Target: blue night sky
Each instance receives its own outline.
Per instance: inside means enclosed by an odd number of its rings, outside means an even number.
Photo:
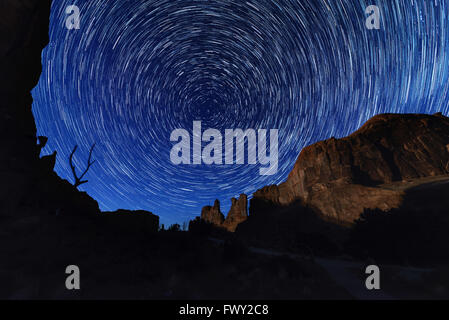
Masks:
[[[284,1],[242,0],[54,0],[51,18],[50,43],[43,53],[43,71],[39,84],[33,91],[33,109],[39,134],[50,137],[43,154],[59,151],[55,171],[62,177],[72,181],[68,158],[74,144],[80,145],[74,160],[78,169],[84,167],[90,145],[96,142],[94,157],[97,161],[87,175],[88,183],[80,187],[98,201],[102,210],[129,209],[144,209],[159,215],[164,224],[186,221],[200,214],[202,206],[210,204],[218,197],[225,215],[230,205],[230,198],[242,193],[251,194],[259,188],[285,180],[302,148],[314,142],[334,136],[341,137],[349,134],[375,114],[387,112],[448,113],[449,109],[449,3],[445,0],[359,0],[288,0]],[[202,121],[203,130],[213,127],[223,133],[225,129],[279,129],[279,170],[274,176],[259,175],[260,165],[173,165],[170,160],[170,133],[177,128],[192,130],[193,121]],[[68,30],[65,26],[67,6],[74,4],[81,8],[80,30]],[[367,30],[365,8],[376,4],[380,9],[380,30]]]

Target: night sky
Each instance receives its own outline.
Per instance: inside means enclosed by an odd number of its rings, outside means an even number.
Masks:
[[[224,214],[229,209],[230,198],[242,193],[251,194],[259,188],[285,180],[302,148],[314,142],[334,136],[341,137],[351,133],[373,115],[386,112],[449,113],[449,3],[445,0],[387,0],[383,1],[333,0],[300,0],[278,1],[252,0],[152,0],[54,0],[50,26],[50,43],[43,53],[43,71],[39,84],[33,91],[33,109],[39,134],[50,137],[43,154],[59,151],[55,171],[73,183],[68,157],[75,144],[80,145],[74,159],[79,169],[84,167],[90,145],[97,142],[93,157],[97,160],[86,177],[90,182],[80,187],[98,201],[102,210],[129,209],[144,209],[159,215],[162,223],[184,222],[200,214],[202,206],[210,204],[217,198],[221,201]],[[170,160],[170,134],[175,128],[191,129],[194,120],[201,120],[203,128],[228,129],[279,129],[279,168],[276,175],[264,176],[259,174],[260,165],[173,165]],[[80,30],[67,30],[65,8],[73,3],[81,9]],[[367,30],[365,8],[376,4],[380,9],[380,30]]]

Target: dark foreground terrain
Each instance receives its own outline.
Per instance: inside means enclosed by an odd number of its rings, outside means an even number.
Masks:
[[[111,225],[107,228],[99,226],[95,220],[84,220],[53,216],[38,217],[32,216],[18,220],[3,221],[0,225],[0,284],[0,298],[7,299],[215,299],[343,299],[352,298],[345,289],[337,285],[322,267],[308,258],[294,258],[253,252],[238,241],[214,241],[185,232],[172,232],[146,233],[141,230],[125,230],[119,225]],[[81,275],[81,290],[68,291],[65,286],[66,275],[65,270],[68,265],[78,265]]]
[[[0,298],[6,299],[235,299],[449,299],[449,267],[442,265],[423,267],[377,263],[381,269],[381,290],[368,291],[365,286],[365,268],[374,261],[353,259],[347,256],[333,256],[319,257],[297,251],[289,252],[267,247],[263,248],[248,244],[233,234],[219,234],[217,238],[211,236],[179,231],[164,231],[149,233],[141,228],[124,228],[122,222],[117,220],[104,224],[104,218],[86,219],[47,215],[25,217],[18,219],[3,220],[0,227]],[[81,290],[67,290],[65,286],[67,276],[65,272],[67,265],[76,265],[80,268],[81,280]]]

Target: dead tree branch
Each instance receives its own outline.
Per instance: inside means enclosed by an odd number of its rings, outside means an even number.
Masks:
[[[78,147],[76,144],[69,158],[69,162],[74,178],[75,182],[74,183],[75,189],[79,186],[88,182],[88,180],[82,180],[90,168],[95,162],[97,160],[92,161],[92,153],[94,149],[95,145],[95,142],[90,149],[86,170],[82,173],[80,177],[77,176],[74,164],[73,163],[73,156],[75,153]]]

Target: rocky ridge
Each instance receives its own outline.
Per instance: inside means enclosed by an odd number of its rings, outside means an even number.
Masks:
[[[435,177],[449,174],[449,118],[439,113],[434,115],[418,114],[381,114],[370,119],[357,131],[346,137],[339,139],[333,138],[316,143],[303,149],[287,179],[283,184],[264,187],[254,193],[250,206],[258,202],[287,206],[298,201],[303,205],[311,208],[324,217],[343,223],[351,223],[358,218],[364,209],[377,209],[388,210],[402,205],[405,191],[384,186],[399,181],[405,182],[426,177]]]

